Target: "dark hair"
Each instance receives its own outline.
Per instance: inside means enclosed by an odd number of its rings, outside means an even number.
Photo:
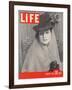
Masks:
[[[35,36],[38,41],[39,39],[39,31],[38,33],[37,31]],[[48,29],[51,31],[49,32],[52,32],[52,28]]]

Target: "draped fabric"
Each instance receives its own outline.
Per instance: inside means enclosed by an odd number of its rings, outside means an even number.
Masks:
[[[60,69],[61,70],[62,70],[62,66],[60,61],[59,54],[58,50],[57,43],[54,31],[52,29],[52,37],[50,42],[48,46],[40,45],[40,43],[36,40],[38,39],[35,39],[28,51],[25,59],[23,64],[22,71],[23,72],[39,72],[48,71],[50,67],[50,64],[51,62],[56,60],[59,65]]]

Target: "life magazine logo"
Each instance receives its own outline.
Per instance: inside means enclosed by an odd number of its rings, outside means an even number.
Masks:
[[[40,14],[38,13],[31,13],[25,12],[21,12],[20,15],[20,22],[26,24],[39,24],[40,22],[39,17],[40,19]]]

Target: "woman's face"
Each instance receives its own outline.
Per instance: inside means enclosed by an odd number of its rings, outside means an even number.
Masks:
[[[40,43],[42,43],[44,45],[48,45],[51,40],[51,31],[49,30],[45,31],[43,31],[39,32],[39,39]]]

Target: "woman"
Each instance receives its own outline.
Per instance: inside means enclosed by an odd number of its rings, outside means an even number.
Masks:
[[[61,64],[58,51],[57,44],[54,32],[55,21],[54,23],[53,20],[49,17],[48,13],[45,13],[41,15],[40,18],[40,24],[37,25],[33,27],[33,30],[36,31],[36,37],[34,41],[29,49],[25,59],[24,62],[22,69],[22,72],[41,72],[46,71],[44,72],[56,69],[58,69],[62,70]]]

